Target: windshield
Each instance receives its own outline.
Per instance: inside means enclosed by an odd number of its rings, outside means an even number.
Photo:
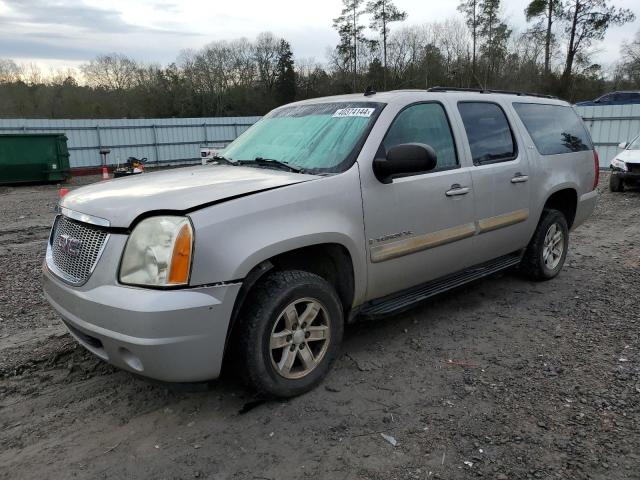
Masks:
[[[627,146],[627,150],[640,150],[640,135],[630,142],[631,143]]]
[[[344,102],[338,103],[303,105],[280,108],[271,112],[245,132],[220,153],[231,161],[251,161],[257,159],[276,160],[307,171],[319,172],[338,172],[343,171],[352,165],[365,137],[384,105],[379,103],[367,102]]]

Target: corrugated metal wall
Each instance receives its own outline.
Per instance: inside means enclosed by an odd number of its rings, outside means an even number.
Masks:
[[[599,155],[601,167],[608,167],[611,161],[620,150],[616,147],[619,143],[630,141],[640,133],[640,105],[620,105],[576,107],[577,111],[583,118],[591,133],[594,143]]]
[[[185,163],[199,160],[199,148],[204,145],[225,146],[261,117],[246,117],[119,120],[111,119],[89,120],[56,120],[0,119],[0,133],[45,133],[58,132],[67,134],[71,167],[99,166],[101,161],[99,151],[101,147],[112,149],[107,161],[112,164],[124,162],[128,156],[147,157],[150,162],[167,163]],[[617,144],[630,140],[640,133],[640,105],[598,106],[576,107],[591,132],[596,147],[599,153],[602,167],[607,167],[618,151]]]
[[[71,167],[99,166],[102,162],[99,153],[100,148],[109,148],[111,152],[108,157],[108,163],[113,164],[126,161],[128,156],[147,157],[149,162],[166,163],[183,163],[197,161],[200,156],[200,147],[206,145],[225,146],[261,117],[249,117],[199,118],[161,119],[139,119],[53,120],[25,119],[0,119],[0,133],[64,133],[68,138]]]

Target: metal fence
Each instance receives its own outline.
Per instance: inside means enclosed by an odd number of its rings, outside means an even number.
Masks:
[[[190,163],[200,159],[200,146],[224,146],[232,141],[261,117],[248,117],[200,118],[162,119],[130,119],[66,120],[14,119],[0,119],[0,133],[64,133],[68,138],[71,167],[92,167],[101,165],[100,148],[109,148],[111,152],[108,157],[108,163],[113,164],[126,161],[129,156],[147,157],[149,162],[161,164],[176,163]]]
[[[582,117],[590,131],[596,148],[599,154],[601,167],[608,167],[610,162],[619,151],[617,145],[622,142],[628,142],[640,133],[640,105],[612,105],[608,106],[595,106],[575,107]]]
[[[198,160],[201,146],[225,146],[261,117],[244,117],[120,120],[113,119],[97,120],[47,120],[25,119],[0,119],[0,133],[63,133],[67,134],[71,167],[92,167],[101,165],[100,148],[109,148],[111,152],[107,160],[111,164],[123,162],[130,156],[147,157],[151,163],[190,163]],[[630,140],[640,133],[640,105],[599,106],[575,107],[589,128],[600,157],[601,166],[606,167],[618,151],[617,144]]]

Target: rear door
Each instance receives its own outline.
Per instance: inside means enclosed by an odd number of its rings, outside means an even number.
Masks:
[[[478,228],[476,259],[479,262],[490,260],[515,251],[528,243],[531,231],[530,222],[530,170],[528,154],[512,127],[513,123],[502,105],[496,102],[486,101],[460,101],[458,107],[468,142],[466,146],[473,163],[471,170],[472,183],[475,196],[475,211]]]

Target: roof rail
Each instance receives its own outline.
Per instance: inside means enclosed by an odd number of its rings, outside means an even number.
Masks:
[[[535,97],[553,99],[557,99],[558,97],[551,95],[506,90],[482,89],[472,88],[450,87],[443,87],[438,86],[434,87],[430,87],[427,91],[432,92],[445,92],[449,91],[458,92],[472,92],[486,94],[494,93],[499,94],[505,94],[521,96],[531,96]]]

